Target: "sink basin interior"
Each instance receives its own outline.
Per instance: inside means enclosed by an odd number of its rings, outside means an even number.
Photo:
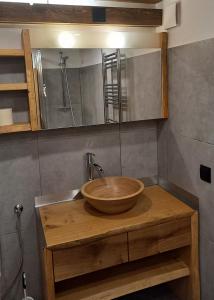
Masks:
[[[143,189],[143,183],[135,179],[134,179],[127,177],[121,177],[117,176],[119,177],[107,177],[95,180],[91,182],[85,186],[84,193],[90,195],[90,197],[98,198],[103,200],[114,199],[124,199],[139,193],[139,190]]]

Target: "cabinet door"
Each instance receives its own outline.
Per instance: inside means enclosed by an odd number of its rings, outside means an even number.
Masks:
[[[127,233],[123,233],[125,234],[116,235],[83,245],[60,250],[53,251],[54,273],[55,278],[55,282],[74,277],[80,275],[95,271],[106,268],[112,266],[127,262],[128,260]]]
[[[191,244],[191,222],[190,217],[172,221],[153,226],[148,227],[128,233],[129,253],[129,257],[130,261],[153,255],[175,249],[186,246]]]

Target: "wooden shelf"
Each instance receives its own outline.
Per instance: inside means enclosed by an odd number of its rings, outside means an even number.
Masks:
[[[99,300],[103,299],[108,300],[112,299],[147,288],[191,275],[189,269],[185,263],[179,259],[171,258],[169,253],[166,255],[159,255],[141,260],[100,271],[68,280],[56,283],[56,299],[59,300]]]
[[[32,57],[32,53],[31,48],[29,30],[24,28],[21,35],[22,45],[22,49],[0,49],[0,57],[20,58],[19,57],[23,58],[23,64],[25,67],[26,82],[14,83],[9,82],[7,83],[0,83],[0,92],[5,92],[12,91],[16,92],[21,91],[27,91],[26,95],[28,100],[29,114],[29,123],[20,123],[7,126],[0,126],[0,134],[7,133],[26,131],[34,131],[40,129],[39,122],[39,117],[40,115],[39,110],[39,106],[36,99],[36,92],[39,93],[35,89],[35,81],[33,68]]]
[[[15,123],[17,124],[10,125],[0,126],[0,134],[7,133],[19,132],[24,131],[29,131],[31,130],[31,126],[30,123]]]
[[[0,49],[0,57],[24,57],[24,50],[22,49]]]
[[[26,90],[28,89],[27,83],[1,83],[0,86],[0,91],[11,91]]]

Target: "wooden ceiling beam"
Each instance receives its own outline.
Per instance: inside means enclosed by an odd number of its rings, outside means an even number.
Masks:
[[[124,25],[147,26],[158,26],[162,25],[162,9],[132,8],[105,7],[106,14],[106,18],[105,22],[97,22],[93,21],[93,7],[87,6],[56,5],[38,4],[31,5],[23,3],[16,3],[0,2],[0,23],[27,23],[32,24],[36,23],[75,24],[107,24]]]

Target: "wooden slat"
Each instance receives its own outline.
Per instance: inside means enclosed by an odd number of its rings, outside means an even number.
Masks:
[[[31,50],[30,41],[29,30],[23,30],[22,33],[22,39],[25,57],[25,61],[26,75],[28,90],[29,112],[32,132],[38,129],[37,114],[37,109],[35,92],[34,83],[34,78],[32,62]]]
[[[72,279],[66,282],[59,283],[56,289],[56,299],[59,300],[109,300],[134,292],[176,279],[188,276],[190,271],[183,261],[173,259],[172,260],[168,254],[168,257],[164,258],[158,256],[153,258],[149,258],[145,260],[135,262],[122,265],[117,267],[94,273],[90,275]]]
[[[198,214],[196,211],[191,218],[192,236],[191,258],[190,268],[191,274],[191,285],[192,299],[196,300],[200,300],[200,283],[199,264],[199,231],[198,218]]]
[[[80,24],[90,24],[97,23],[93,21],[92,14],[93,7],[85,6],[57,5],[36,4],[32,5],[20,3],[6,3],[2,2],[4,3],[0,3],[0,22],[4,23],[59,23],[64,24],[62,23],[73,24],[71,23]],[[162,25],[162,9],[130,8],[106,7],[106,21],[102,24],[114,24],[148,26],[158,26]]]
[[[21,49],[0,49],[0,56],[7,57],[23,57],[24,55],[24,51]]]
[[[19,132],[24,131],[30,131],[31,129],[31,127],[29,123],[18,123],[16,124],[10,125],[0,126],[0,134],[9,133]]]
[[[133,231],[128,233],[129,249],[129,257],[130,261],[165,252],[175,249],[183,247],[191,244],[191,218],[190,217],[186,218],[183,218],[153,226],[141,230]]]
[[[12,91],[27,90],[28,88],[27,83],[1,83],[0,86],[0,91]]]
[[[55,282],[59,281],[99,270],[109,267],[117,265],[128,262],[127,235],[127,233],[122,234],[110,237],[85,245],[70,248],[62,250],[53,251],[54,270],[55,278]]]
[[[163,32],[162,34],[161,32],[161,59],[162,69],[161,73],[162,81],[162,117],[164,118],[168,118],[169,113],[168,110],[168,60],[167,56],[168,48],[168,34],[167,32]]]

